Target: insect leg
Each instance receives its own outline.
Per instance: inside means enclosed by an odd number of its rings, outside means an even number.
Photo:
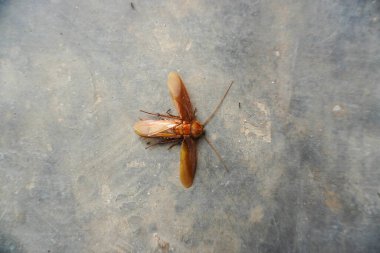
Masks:
[[[181,143],[182,143],[183,139],[178,139],[177,142],[176,142],[171,145],[170,146],[168,149],[169,150],[175,146]]]
[[[166,115],[158,113],[152,113],[141,110],[140,111],[147,114],[152,115],[159,117],[166,118],[176,119],[180,119],[180,117],[178,116],[172,115],[170,114]]]
[[[168,109],[166,112],[166,114],[172,117],[180,118],[178,117],[180,116],[176,116],[172,114],[171,113],[171,109]]]
[[[145,148],[147,149],[153,146],[162,144],[166,144],[175,142],[175,144],[177,144],[182,141],[182,138],[173,138],[171,139],[162,139],[159,141],[155,143],[149,145]]]

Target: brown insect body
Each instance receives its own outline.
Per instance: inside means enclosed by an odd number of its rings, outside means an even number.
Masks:
[[[183,137],[188,136],[193,137],[191,132],[192,124],[185,121],[181,121],[183,122],[179,124],[179,125],[173,128],[174,133],[179,136],[181,137],[179,138],[185,138]]]
[[[198,138],[204,133],[203,126],[199,121],[195,120],[191,123],[180,119],[174,119],[170,120],[142,120],[136,123],[134,127],[137,134],[143,137],[150,138],[158,138],[156,137],[172,139],[173,138],[182,138],[187,137]]]
[[[204,132],[204,126],[207,124],[221,104],[229,89],[228,89],[220,103],[214,112],[204,124],[201,124],[195,117],[195,111],[194,111],[187,91],[179,75],[175,72],[171,72],[168,77],[168,87],[175,106],[179,114],[179,116],[148,113],[162,118],[158,120],[140,120],[134,125],[134,129],[137,134],[143,137],[152,138],[163,138],[165,140],[159,143],[173,142],[170,140],[182,140],[180,156],[180,179],[184,187],[188,188],[192,185],[195,173],[197,160],[196,147],[196,141]],[[216,150],[211,146],[214,151]],[[219,154],[216,155],[220,158]],[[209,141],[207,142],[211,145]]]

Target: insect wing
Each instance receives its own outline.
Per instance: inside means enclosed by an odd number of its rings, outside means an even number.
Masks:
[[[180,178],[181,182],[185,188],[190,188],[193,183],[193,181],[196,169],[197,157],[196,141],[190,137],[186,137],[182,143],[181,147],[180,158]]]
[[[174,104],[181,118],[186,121],[191,122],[195,117],[194,111],[187,91],[185,86],[179,75],[175,72],[171,72],[168,76],[168,82],[167,82],[170,93]]]
[[[134,126],[134,129],[137,134],[144,137],[161,137],[180,138],[181,136],[176,135],[173,129],[173,128],[179,124],[180,123],[174,120],[140,120],[142,121],[138,121]]]

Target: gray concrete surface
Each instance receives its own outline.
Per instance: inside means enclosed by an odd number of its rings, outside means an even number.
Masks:
[[[380,1],[360,0],[315,1],[225,1],[134,1],[134,10],[129,1],[114,0],[110,1],[20,1],[0,0],[0,252],[301,252],[380,252],[380,84]],[[178,179],[179,147],[168,150],[162,146],[146,150],[144,141],[134,134],[132,126],[141,115],[139,109],[162,112],[172,107],[166,84],[167,73],[178,70],[186,83],[199,117],[203,121],[217,103],[231,79],[235,83],[221,110],[206,130],[231,170],[226,172],[205,141],[199,141],[198,170],[193,188],[185,191]]]

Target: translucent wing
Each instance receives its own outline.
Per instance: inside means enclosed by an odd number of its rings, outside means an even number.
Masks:
[[[179,114],[183,121],[184,120],[190,122],[195,118],[194,112],[188,93],[184,84],[177,72],[171,72],[168,76],[168,82],[167,82],[170,93],[174,104]]]
[[[193,181],[196,169],[197,158],[196,141],[189,137],[185,137],[183,143],[182,141],[180,156],[180,179],[182,183],[185,188],[190,188],[193,183]]]
[[[176,135],[173,128],[182,122],[175,120],[140,120],[142,121],[138,121],[134,126],[134,129],[137,134],[144,137],[164,137],[177,138],[181,138],[181,136],[180,135]]]

